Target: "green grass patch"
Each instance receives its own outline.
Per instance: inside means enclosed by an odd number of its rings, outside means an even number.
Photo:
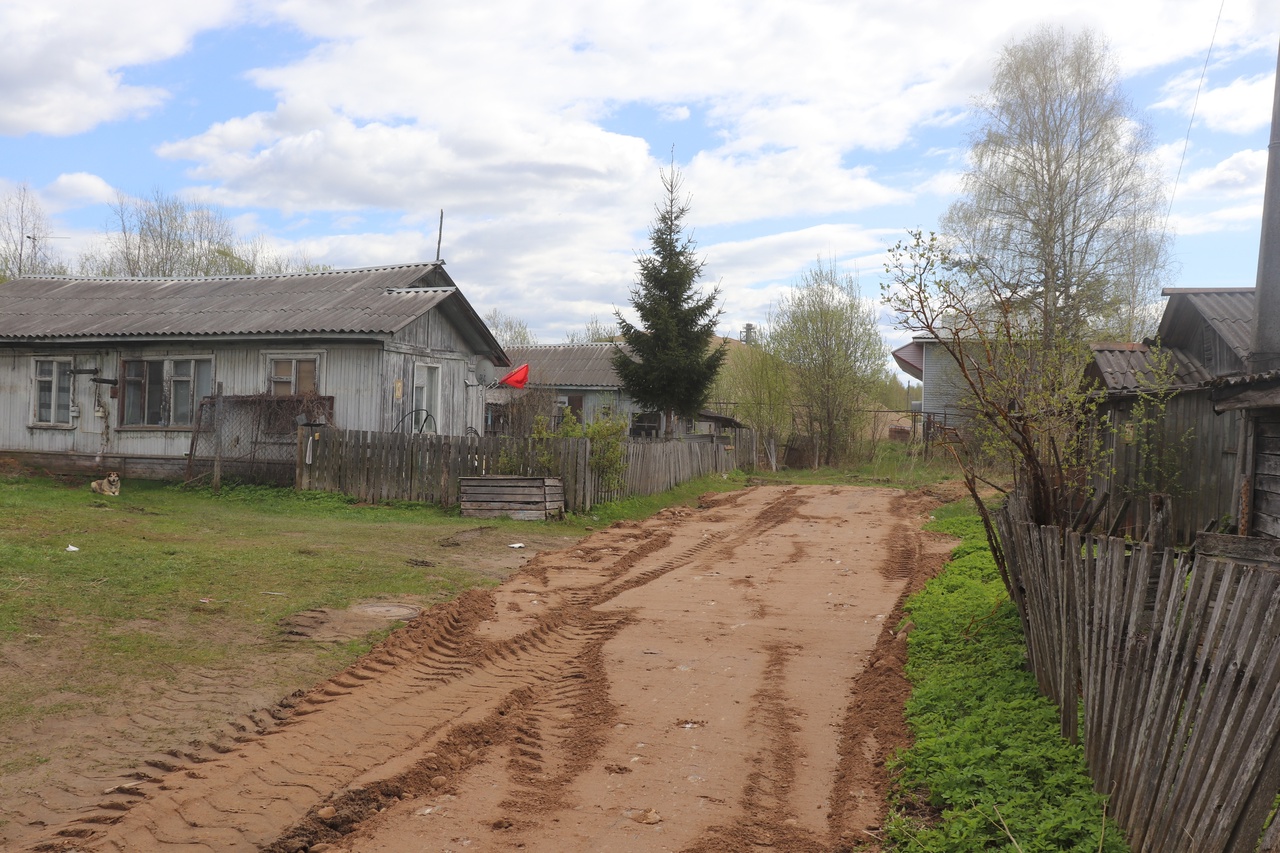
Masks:
[[[409,599],[428,605],[448,600],[469,587],[497,584],[520,562],[508,543],[558,549],[616,520],[644,518],[668,506],[694,504],[703,493],[743,487],[744,475],[704,477],[660,495],[603,505],[560,521],[537,522],[462,518],[457,510],[403,501],[370,507],[343,495],[254,486],[226,486],[219,492],[130,479],[118,499],[94,495],[79,481],[20,476],[0,477],[0,641],[11,665],[0,672],[0,726],[97,706],[140,680],[170,680],[196,669],[236,670],[257,661],[295,657],[303,647],[311,657],[303,672],[338,671],[388,634],[391,628],[343,643],[310,643],[287,639],[281,620],[312,608],[344,608],[364,599]]]
[[[898,758],[901,803],[888,828],[897,849],[938,853],[967,853],[974,850],[1123,852],[1128,849],[1116,824],[1104,818],[1104,798],[1093,792],[1081,749],[1060,738],[1057,707],[1039,694],[1034,677],[1027,669],[1019,619],[994,566],[976,511],[963,501],[939,509],[929,528],[963,538],[946,569],[909,600],[907,608],[911,623],[907,674],[915,689],[905,710],[916,744]]]
[[[520,540],[559,547],[581,534],[567,524],[464,519],[456,513],[421,504],[362,506],[341,495],[246,486],[224,488],[219,495],[156,482],[128,481],[118,499],[94,495],[82,483],[42,477],[8,476],[0,480],[0,639],[8,665],[0,674],[0,726],[53,715],[105,702],[137,680],[168,680],[196,668],[231,669],[265,659],[293,660],[307,643],[288,639],[280,620],[310,608],[344,608],[364,599],[408,599],[428,605],[449,599],[468,587],[500,583],[518,562],[505,545]],[[385,635],[385,631],[344,643],[313,644],[308,672],[316,665],[340,669]]]

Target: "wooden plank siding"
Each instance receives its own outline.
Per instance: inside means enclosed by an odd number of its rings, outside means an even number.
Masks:
[[[1179,393],[1170,399],[1163,419],[1158,425],[1157,444],[1175,448],[1178,474],[1175,481],[1161,486],[1174,497],[1171,527],[1176,544],[1188,544],[1211,523],[1235,517],[1237,459],[1241,414],[1237,412],[1215,413],[1207,389]],[[1108,502],[1097,529],[1115,529],[1117,533],[1141,540],[1150,521],[1148,494],[1140,494],[1136,486],[1141,460],[1141,442],[1127,438],[1127,425],[1131,417],[1132,399],[1111,399],[1099,411],[1112,419],[1113,428],[1103,437],[1108,458],[1094,480],[1095,489],[1108,493]]]
[[[565,505],[563,481],[558,478],[490,475],[483,477],[461,477],[460,482],[460,503],[462,515],[468,517],[507,517],[523,520],[543,520],[563,515]]]
[[[1007,560],[1011,587],[1026,592],[1013,598],[1024,626],[1029,661],[1043,693],[1059,704],[1062,733],[1069,738],[1083,737],[1086,761],[1097,791],[1109,794],[1109,812],[1123,828],[1134,853],[1242,853],[1255,850],[1280,782],[1280,550],[1274,542],[1233,536],[1201,535],[1194,554],[1167,549],[1158,555],[1148,545],[1027,524],[1017,496],[995,515]]]
[[[1252,516],[1253,532],[1272,538],[1280,538],[1280,409],[1258,409],[1251,412],[1254,416],[1254,454]]]
[[[754,434],[748,430],[736,430],[731,444],[724,441],[623,442],[626,471],[621,489],[604,492],[590,466],[591,442],[587,439],[518,439],[502,436],[453,436],[299,428],[295,484],[298,489],[340,492],[366,502],[408,500],[452,506],[459,502],[459,485],[461,478],[500,475],[559,477],[563,485],[565,510],[584,513],[597,503],[629,497],[656,494],[694,478],[753,466]]]

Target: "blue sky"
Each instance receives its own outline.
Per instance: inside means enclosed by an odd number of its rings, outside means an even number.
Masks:
[[[433,4],[395,0],[207,0],[194,9],[164,0],[8,0],[0,9],[9,49],[0,58],[0,193],[28,183],[52,221],[52,248],[70,261],[100,235],[115,192],[144,196],[156,189],[219,205],[247,235],[261,233],[274,248],[342,268],[434,258],[439,210],[445,209],[444,256],[454,278],[482,314],[493,307],[524,318],[544,344],[626,305],[635,265],[660,190],[659,171],[674,155],[692,199],[691,225],[707,263],[705,284],[722,288],[724,333],[761,321],[796,277],[820,255],[857,274],[866,295],[876,296],[885,250],[911,227],[930,229],[955,196],[964,161],[971,100],[985,90],[999,47],[1041,24],[1094,28],[1108,40],[1135,108],[1154,128],[1159,162],[1171,187],[1179,167],[1195,92],[1216,25],[1218,30],[1170,215],[1176,262],[1168,286],[1253,285],[1280,16],[1263,0],[1061,0],[1044,12],[1021,0],[789,2],[582,2]],[[891,346],[905,339],[885,320]]]

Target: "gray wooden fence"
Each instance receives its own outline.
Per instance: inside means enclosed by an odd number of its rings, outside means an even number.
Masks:
[[[298,489],[340,492],[367,502],[406,500],[454,506],[459,500],[459,478],[492,475],[553,476],[563,479],[566,511],[585,512],[598,503],[632,496],[656,494],[686,481],[712,473],[727,473],[754,460],[754,436],[749,430],[725,439],[658,442],[624,442],[625,475],[621,488],[606,492],[589,466],[591,443],[588,439],[521,439],[502,436],[449,436],[299,428],[294,482]]]
[[[1110,795],[1109,812],[1125,830],[1134,853],[1206,853],[1255,851],[1280,784],[1280,552],[1275,541],[1205,534],[1198,538],[1195,553],[1155,552],[1150,545],[1038,526],[1022,521],[1018,503],[1014,500],[996,516],[1008,564],[1011,595],[1024,625],[1029,659],[1042,691],[1060,706],[1063,735],[1076,741],[1081,735],[1078,712],[1083,709],[1082,732],[1087,763],[1097,790]],[[1260,849],[1276,851],[1276,839],[1268,837]]]

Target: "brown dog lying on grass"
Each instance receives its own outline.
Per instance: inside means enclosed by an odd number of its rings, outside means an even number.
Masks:
[[[109,472],[106,478],[93,481],[90,486],[92,492],[105,495],[116,496],[120,495],[120,478],[118,472]]]

